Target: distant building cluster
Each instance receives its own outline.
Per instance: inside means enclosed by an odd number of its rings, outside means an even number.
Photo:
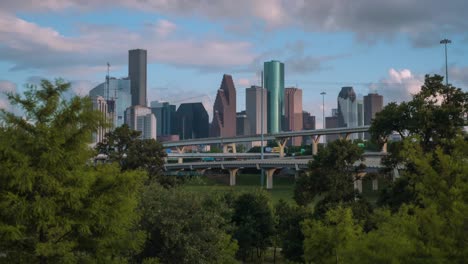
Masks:
[[[301,89],[297,87],[285,87],[285,64],[275,60],[264,62],[261,85],[245,88],[245,110],[237,111],[237,92],[232,76],[227,74],[223,74],[213,107],[213,114],[211,122],[204,106],[201,102],[182,103],[177,107],[169,102],[159,101],[151,101],[148,106],[147,95],[147,51],[142,49],[136,49],[128,51],[128,77],[122,78],[115,78],[107,75],[105,81],[94,88],[89,92],[94,108],[102,113],[104,118],[111,124],[110,128],[99,129],[93,136],[94,143],[102,141],[109,130],[127,124],[130,128],[140,131],[142,139],[156,139],[160,141],[169,141],[211,137],[228,137],[277,133],[283,131],[316,130],[316,117],[303,110],[303,94]],[[373,92],[362,99],[358,98],[352,87],[343,87],[338,95],[337,108],[332,109],[332,115],[325,118],[325,128],[350,127],[369,125],[376,113],[383,108],[383,97]],[[310,144],[310,138],[295,137],[290,139],[289,145],[298,146],[302,144]],[[368,133],[353,135],[355,139],[369,139]],[[337,139],[339,135],[327,136],[327,142]],[[258,146],[261,142],[251,142],[247,147]]]

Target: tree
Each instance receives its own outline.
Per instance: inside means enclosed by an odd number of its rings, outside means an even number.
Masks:
[[[280,200],[275,207],[275,214],[277,218],[277,226],[276,228],[279,244],[282,248],[281,253],[285,258],[291,261],[303,263],[304,261],[303,257],[304,251],[303,243],[304,237],[301,227],[301,223],[310,216],[310,214],[306,207],[288,204],[284,200]]]
[[[468,93],[464,92],[459,88],[443,84],[443,77],[436,75],[432,76],[426,75],[424,84],[420,92],[414,95],[411,101],[399,104],[391,103],[378,113],[372,123],[370,130],[373,139],[379,139],[384,140],[389,134],[396,132],[400,134],[403,140],[411,138],[417,142],[419,147],[426,153],[432,153],[439,147],[445,154],[450,154],[455,146],[454,141],[457,136],[464,134],[463,130],[468,112]],[[396,211],[402,203],[417,203],[416,184],[415,178],[403,176],[394,183],[389,189],[385,190],[380,200],[381,205],[389,205]],[[389,155],[383,159],[383,163],[386,167],[385,173],[392,171],[398,166],[405,167],[405,171],[411,174],[416,165],[404,155],[403,143],[395,143],[389,150]]]
[[[147,231],[148,236],[146,240],[144,250],[138,259],[158,259],[163,263],[236,263],[235,254],[237,250],[237,244],[226,231],[230,218],[225,217],[225,205],[222,200],[208,200],[202,196],[187,192],[182,189],[177,188],[165,189],[154,183],[146,187],[142,197],[141,208],[143,215],[142,227]]]
[[[362,230],[360,226],[354,222],[351,209],[338,206],[337,207],[328,211],[323,221],[317,220],[305,220],[302,227],[305,238],[304,243],[304,258],[307,263],[347,263],[345,259],[345,254],[348,248],[358,240],[362,233]]]
[[[421,145],[425,151],[434,150],[436,146],[446,146],[455,136],[461,132],[466,122],[466,118],[468,114],[468,93],[464,92],[459,88],[443,84],[443,77],[438,75],[430,76],[426,74],[424,84],[421,88],[420,92],[414,95],[411,101],[399,104],[391,103],[384,108],[381,112],[377,113],[375,118],[372,122],[370,132],[374,140],[380,140],[384,139],[393,132],[397,132],[403,139],[409,136],[419,136]]]
[[[148,173],[150,181],[155,180],[166,187],[172,187],[178,184],[176,177],[166,176],[162,174],[164,163],[164,159],[167,155],[160,143],[153,139],[139,139],[141,132],[130,129],[127,125],[124,124],[113,131],[106,133],[105,141],[97,144],[96,149],[99,153],[107,155],[109,161],[119,163],[123,171],[130,170],[135,170],[139,169],[144,170]]]
[[[60,79],[54,82],[43,80],[40,88],[30,85],[24,95],[9,95],[10,102],[23,108],[26,117],[18,117],[2,110],[3,126],[0,130],[0,217],[0,252],[5,256],[0,260],[12,263],[71,263],[96,261],[109,263],[123,262],[140,249],[143,234],[134,228],[140,216],[136,213],[137,197],[145,176],[143,172],[122,172],[114,166],[108,165],[93,167],[87,165],[94,154],[88,145],[92,133],[104,124],[100,113],[91,110],[91,101],[87,98],[74,97],[69,101],[64,100],[62,96],[71,86]]]
[[[265,250],[271,243],[271,239],[275,232],[274,227],[275,225],[272,208],[268,196],[262,191],[255,193],[246,193],[239,196],[234,204],[234,213],[232,220],[235,226],[234,237],[238,242],[239,246],[238,256],[245,262],[249,256],[253,259],[254,250],[256,249],[257,257],[261,259]]]
[[[297,180],[294,192],[294,198],[299,205],[306,205],[312,201],[315,197],[323,196],[323,200],[324,206],[331,203],[337,203],[355,200],[354,180],[356,175],[363,167],[355,168],[355,163],[362,159],[363,150],[351,142],[344,140],[337,140],[327,145],[324,149],[319,152],[309,164],[310,175],[303,175]]]

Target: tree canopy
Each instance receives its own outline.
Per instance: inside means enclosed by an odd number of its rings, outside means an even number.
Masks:
[[[0,252],[6,256],[0,260],[12,263],[47,263],[122,262],[139,250],[143,238],[141,233],[132,229],[140,217],[135,212],[138,200],[137,195],[145,177],[144,173],[134,172],[123,173],[117,168],[110,165],[94,167],[88,165],[94,153],[88,146],[92,133],[100,126],[105,125],[98,112],[92,110],[90,98],[75,97],[70,100],[63,99],[63,93],[69,89],[70,84],[60,80],[53,82],[42,80],[40,87],[29,86],[23,96],[9,94],[9,100],[24,110],[25,116],[21,117],[2,111],[3,126],[0,130],[0,217]]]

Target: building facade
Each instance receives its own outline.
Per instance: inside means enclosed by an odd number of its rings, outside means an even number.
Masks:
[[[236,91],[233,80],[231,75],[224,74],[221,83],[220,88],[217,92],[217,95],[213,107],[213,118],[210,129],[210,135],[214,137],[232,137],[236,135]]]
[[[95,97],[91,97],[93,108],[93,110],[96,110],[100,112],[103,120],[109,120],[111,117],[108,111],[108,107],[107,102],[102,96],[93,96]],[[109,132],[109,128],[99,127],[97,131],[92,135],[92,143],[95,144],[102,142],[105,137],[106,133]]]
[[[376,113],[380,112],[383,108],[383,96],[380,95],[376,93],[370,93],[366,96],[364,96],[364,125],[371,125],[372,119],[375,118]],[[370,140],[370,134],[366,132],[365,134],[365,138]]]
[[[285,103],[285,114],[283,130],[288,131],[298,131],[303,129],[303,119],[302,94],[302,90],[298,88],[290,87],[292,88],[286,88],[285,91],[284,101]],[[290,144],[294,146],[300,146],[302,141],[302,137],[295,137],[290,139]]]
[[[284,105],[284,63],[277,61],[273,60],[268,62],[264,62],[264,86],[268,92],[267,108],[268,128],[268,133],[277,133],[282,131],[282,124],[285,112]]]
[[[131,81],[132,105],[136,105],[147,106],[147,51],[142,49],[137,49],[133,50],[129,50],[129,62],[128,75]]]
[[[358,104],[356,96],[353,87],[342,87],[337,99],[338,103],[338,127],[358,127]],[[358,136],[354,134],[349,138],[357,140]]]
[[[363,100],[361,99],[357,99],[357,127],[364,126],[364,107]],[[364,133],[357,133],[358,139],[364,140]]]
[[[182,103],[177,110],[176,115],[176,131],[178,132],[180,140],[187,139],[200,138],[204,138],[209,137],[209,119],[208,114],[205,108],[201,102],[197,102],[195,103]]]
[[[337,128],[339,127],[338,116],[332,116],[330,117],[326,117],[325,120],[325,124],[326,128]],[[337,134],[333,135],[327,135],[326,138],[326,142],[329,143],[338,139],[339,137],[339,135],[335,135]]]
[[[118,127],[124,124],[125,115],[124,114],[126,109],[132,105],[131,88],[131,82],[129,78],[124,78],[118,79],[113,77],[109,77],[108,81],[102,83],[98,85],[89,92],[89,95],[91,98],[99,96],[103,97],[107,101],[109,106],[108,110],[111,114],[113,128]]]
[[[125,122],[131,129],[136,130],[141,132],[140,138],[145,139],[157,139],[157,121],[155,115],[152,113],[151,108],[143,106],[138,105],[132,106],[126,109],[125,114]]]
[[[150,104],[152,113],[155,115],[157,122],[157,132],[158,138],[164,136],[173,135],[177,133],[175,128],[176,110],[176,106],[172,105],[168,102],[156,101],[152,101]]]
[[[262,133],[262,119],[263,121],[263,132],[267,134],[267,90],[261,87],[257,86],[251,86],[250,88],[246,88],[246,114],[248,119],[250,130],[250,135],[258,135]],[[261,101],[263,97],[263,102]]]
[[[303,130],[315,130],[316,128],[316,120],[315,116],[312,116],[309,112],[305,111],[303,111]],[[312,144],[312,142],[310,136],[304,136],[303,139],[303,144]]]

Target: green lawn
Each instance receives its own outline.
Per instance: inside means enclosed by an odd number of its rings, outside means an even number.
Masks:
[[[241,174],[236,177],[236,186],[230,186],[223,182],[207,178],[206,176],[195,177],[191,180],[190,180],[183,186],[186,190],[203,193],[218,192],[227,192],[231,191],[236,192],[252,192],[260,190],[260,175],[250,174]],[[274,176],[273,181],[273,189],[267,191],[271,196],[273,203],[275,203],[282,199],[288,202],[293,202],[294,180],[294,176],[287,177],[283,177]],[[229,175],[225,175],[226,179],[228,179]],[[265,189],[266,184],[264,184]]]

